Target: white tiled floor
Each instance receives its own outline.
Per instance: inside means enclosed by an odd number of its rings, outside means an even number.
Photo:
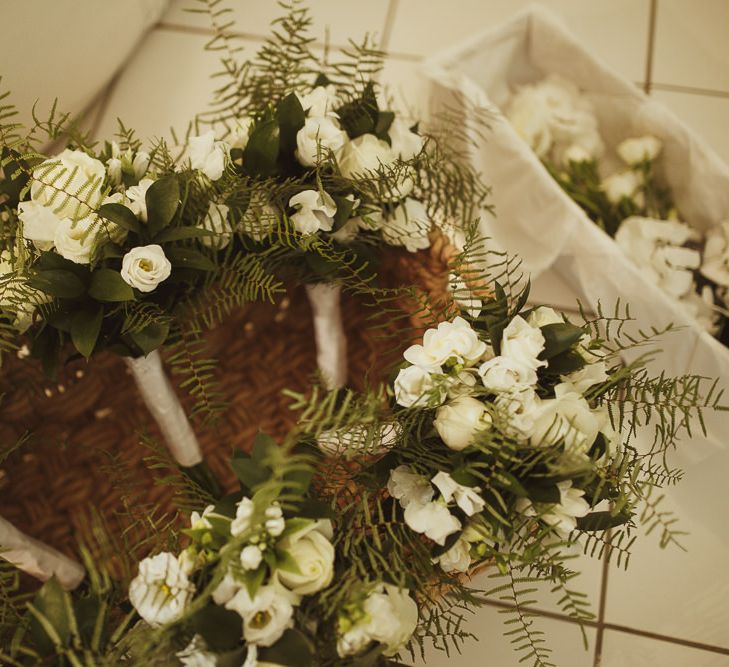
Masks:
[[[691,533],[686,542],[689,552],[659,550],[655,537],[639,542],[629,572],[609,571],[605,600],[601,600],[602,564],[591,562],[577,587],[592,596],[596,613],[604,608],[597,629],[589,627],[590,651],[582,651],[580,634],[575,625],[551,618],[540,622],[555,650],[553,662],[565,667],[729,667],[729,524],[726,519],[729,455],[724,452],[688,468],[685,484],[669,494],[671,501]],[[674,110],[729,162],[729,33],[729,0],[542,0],[539,4],[555,10],[586,45],[631,81],[654,84],[653,95]],[[427,109],[427,95],[416,74],[422,57],[509,17],[528,3],[524,0],[312,0],[318,42],[324,42],[326,25],[331,45],[342,46],[349,36],[358,39],[367,31],[380,34],[390,55],[382,77],[404,107]],[[182,130],[195,112],[204,110],[214,84],[207,78],[216,68],[215,55],[204,53],[206,18],[182,12],[193,0],[175,0],[159,26],[148,35],[114,86],[96,134],[106,138],[115,132],[117,115],[147,137],[166,135],[170,125]],[[455,658],[433,657],[430,666],[517,665],[518,657],[511,652],[497,609],[485,607],[468,625],[481,639]],[[274,0],[235,1],[236,30],[251,53],[255,51],[277,11]],[[532,299],[570,308],[575,297],[567,281],[550,273],[535,283]],[[656,18],[652,68],[648,67],[652,15]],[[543,609],[556,611],[545,601]]]

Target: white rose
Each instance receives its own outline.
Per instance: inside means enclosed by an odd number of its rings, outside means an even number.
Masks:
[[[382,165],[387,166],[392,164],[397,157],[391,146],[373,134],[364,134],[348,142],[342,148],[338,161],[341,173],[346,178],[353,179],[364,176],[369,172],[376,172]]]
[[[146,199],[146,194],[148,189],[155,182],[151,179],[147,178],[141,180],[137,185],[127,188],[124,195],[129,202],[120,202],[127,206],[142,222],[147,222],[148,218]]]
[[[256,545],[247,545],[241,550],[240,559],[241,567],[245,570],[256,570],[262,562],[263,555],[260,548]]]
[[[391,141],[391,148],[393,152],[403,160],[410,160],[422,151],[424,144],[424,137],[412,131],[404,121],[400,118],[396,117],[392,122],[388,131],[388,134]]]
[[[338,121],[330,117],[308,117],[305,121],[303,128],[298,131],[296,138],[297,147],[295,155],[298,161],[305,166],[315,166],[323,159],[327,158],[329,151],[336,153],[347,141],[347,134],[341,128]]]
[[[432,501],[423,504],[412,502],[408,504],[404,511],[404,521],[414,531],[424,535],[443,547],[448,536],[460,530],[461,524],[457,517],[453,516],[445,505],[439,502]]]
[[[50,208],[58,217],[76,219],[88,216],[100,204],[103,182],[106,174],[106,170],[103,163],[81,151],[66,149],[54,158],[44,161],[33,170],[30,192],[32,200]]]
[[[583,396],[575,392],[573,386],[563,383],[555,387],[555,399],[542,399],[535,421],[534,429],[531,435],[531,444],[536,447],[553,445],[561,441],[564,443],[566,457],[576,465],[584,464],[587,460],[586,455],[598,435],[600,428],[600,421]]]
[[[278,641],[286,630],[293,627],[293,610],[292,593],[287,593],[275,585],[267,585],[259,588],[252,600],[245,586],[240,588],[232,598],[225,604],[226,608],[234,611],[240,615],[243,620],[243,635],[246,643],[267,647],[272,645]]]
[[[191,168],[200,171],[213,181],[220,179],[224,171],[229,158],[229,146],[224,142],[215,140],[215,132],[211,130],[201,135],[190,137],[188,145]]]
[[[23,238],[32,242],[37,249],[47,251],[53,247],[56,233],[62,219],[57,216],[50,207],[45,206],[34,201],[19,202],[18,209],[18,216],[23,225],[22,230]]]
[[[211,201],[209,204],[208,210],[201,227],[207,230],[213,232],[216,236],[204,236],[199,239],[206,247],[221,250],[228,246],[233,235],[230,226],[227,222],[227,218],[229,213],[229,207],[223,204],[216,203]]]
[[[608,376],[606,368],[606,364],[603,359],[591,364],[587,364],[579,370],[567,375],[561,377],[562,381],[571,385],[577,393],[583,394],[591,387],[597,384],[601,384],[608,380]]]
[[[498,356],[483,363],[478,370],[485,388],[494,393],[511,392],[523,388],[535,385],[538,379],[536,371],[532,368],[504,356]]]
[[[446,445],[452,450],[461,451],[473,443],[477,433],[489,429],[492,421],[486,407],[481,401],[469,396],[461,396],[437,409],[434,425],[438,433]]]
[[[636,171],[630,170],[613,174],[604,179],[601,184],[601,188],[605,193],[609,201],[614,204],[618,204],[627,199],[642,207],[644,200],[644,194],[640,191],[644,184],[642,176]]]
[[[91,216],[74,222],[67,218],[62,220],[55,231],[54,243],[56,251],[65,258],[80,264],[89,264],[97,244],[99,223],[97,218],[95,224]]]
[[[417,366],[410,366],[399,371],[394,383],[394,391],[397,403],[404,407],[426,407],[432,402],[439,405],[444,399],[444,393],[441,387],[437,387],[429,372]]]
[[[506,111],[506,116],[515,131],[530,147],[540,158],[546,157],[553,143],[552,133],[550,128],[551,112],[543,103],[543,97],[531,86],[525,86],[512,97]]]
[[[179,618],[191,600],[194,592],[194,585],[189,581],[186,573],[172,553],[163,552],[152,557],[142,560],[139,565],[139,573],[131,582],[129,588],[129,600],[142,618],[150,625],[163,625]]]
[[[413,252],[430,247],[429,233],[432,227],[432,223],[422,202],[407,197],[402,203],[398,205],[390,215],[385,218],[382,228],[383,241],[391,245],[405,247],[409,252]]]
[[[452,322],[446,321],[439,323],[436,329],[428,329],[423,336],[423,344],[410,346],[404,353],[404,358],[411,363],[424,369],[431,371],[439,372],[442,366],[449,361],[460,365],[469,366],[479,360],[487,351],[487,345],[479,339],[477,332],[473,330],[468,322],[458,315]]]
[[[335,86],[331,84],[324,86],[318,86],[314,88],[309,92],[304,94],[295,92],[304,111],[307,112],[309,117],[324,117],[329,116],[333,118],[338,118],[338,114],[334,110],[342,105],[342,103],[336,92]]]
[[[301,595],[307,595],[315,593],[327,587],[332,581],[335,556],[334,548],[330,541],[321,530],[328,532],[331,536],[331,522],[325,522],[329,526],[323,526],[318,522],[313,522],[310,526],[284,538],[278,543],[277,548],[288,551],[300,572],[295,573],[279,569],[277,573],[280,582],[295,593]]]
[[[659,154],[662,148],[662,142],[657,138],[650,135],[639,137],[629,138],[620,143],[617,148],[617,153],[624,162],[631,166],[638,165],[645,162],[654,160]]]
[[[517,315],[511,321],[504,330],[502,334],[501,355],[527,368],[534,370],[547,365],[546,361],[538,360],[538,355],[544,350],[545,340],[540,328],[531,326],[525,319]]]
[[[171,275],[171,264],[165,255],[163,250],[159,245],[153,244],[152,245],[135,247],[125,254],[122,260],[121,276],[127,284],[143,292],[150,292]]]
[[[418,608],[408,591],[389,584],[381,584],[372,590],[365,600],[357,622],[342,632],[343,619],[339,620],[339,629],[337,641],[337,650],[340,657],[345,657],[357,654],[373,640],[385,646],[384,655],[392,656],[398,653],[409,641],[416,629],[418,618]]]
[[[505,421],[506,429],[527,438],[533,432],[541,401],[532,388],[521,388],[510,392],[505,392],[497,395],[494,404],[497,409],[501,414],[501,418]]]
[[[706,240],[703,255],[703,262],[700,269],[703,276],[720,286],[725,287],[729,287],[729,221],[725,221],[709,229],[706,235]]]
[[[291,221],[299,232],[305,235],[309,235],[321,231],[331,231],[337,208],[333,199],[326,192],[314,190],[305,190],[291,197],[289,201],[289,206],[298,209],[296,213],[290,216]]]
[[[150,161],[150,155],[144,151],[139,151],[134,157],[132,164],[132,171],[135,178],[140,180],[145,175],[148,169]]]
[[[410,467],[406,465],[401,465],[390,471],[387,487],[388,493],[394,498],[398,500],[403,508],[407,507],[412,503],[420,505],[428,503],[434,497],[434,490],[429,480],[425,477],[412,471]]]
[[[175,653],[176,656],[184,667],[216,667],[217,663],[217,654],[207,651],[207,646],[203,638],[199,635],[195,635],[184,650]]]
[[[549,505],[548,510],[540,515],[541,519],[553,528],[562,538],[567,538],[577,525],[576,518],[585,516],[590,512],[590,506],[583,498],[584,490],[573,488],[571,479],[557,483],[560,494],[560,503]],[[530,500],[520,497],[517,501],[516,510],[528,516],[537,516],[537,512]]]
[[[467,487],[456,482],[449,474],[444,471],[440,471],[432,478],[431,482],[437,487],[446,503],[450,503],[452,499],[467,516],[471,516],[482,511],[485,506],[485,502],[479,494],[480,488],[476,487]]]
[[[559,324],[564,323],[564,318],[552,308],[544,306],[540,306],[532,311],[526,319],[530,326],[540,328],[552,324]]]

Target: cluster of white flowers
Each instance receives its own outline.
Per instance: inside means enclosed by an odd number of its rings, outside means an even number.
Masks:
[[[196,542],[177,557],[166,552],[144,560],[140,563],[138,576],[130,584],[130,600],[142,618],[149,624],[159,625],[178,620],[192,600],[196,591],[189,578],[199,567],[214,560],[218,556],[227,558],[228,568],[212,595],[214,602],[239,614],[242,620],[242,635],[249,646],[269,647],[276,643],[287,629],[293,627],[295,610],[304,596],[319,592],[330,584],[333,576],[335,554],[332,542],[332,526],[328,520],[286,519],[277,502],[260,509],[252,499],[244,497],[237,503],[235,516],[231,519],[216,513],[211,505],[200,515],[194,512],[191,518],[191,531],[201,533],[200,548]],[[213,535],[222,533],[224,545],[219,548],[219,554],[207,552],[205,545],[214,541]],[[185,650],[186,659],[205,651],[198,641]],[[285,560],[280,561],[280,554],[286,554]]]
[[[597,158],[601,155],[604,147],[598,129],[598,123],[592,104],[580,91],[574,83],[556,74],[551,74],[537,83],[521,86],[511,99],[506,110],[506,116],[517,133],[524,139],[540,158],[550,160],[558,164]]]

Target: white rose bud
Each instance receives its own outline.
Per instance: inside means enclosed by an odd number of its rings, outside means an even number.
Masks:
[[[240,561],[241,565],[244,570],[256,570],[261,563],[263,556],[260,548],[255,545],[248,545],[242,549],[240,556]]]
[[[288,551],[299,569],[298,573],[291,572],[281,569],[277,570],[279,581],[293,592],[300,595],[309,595],[324,589],[331,583],[333,575],[335,552],[331,542],[320,529],[331,534],[331,524],[327,522],[312,522],[311,526],[285,537],[278,543],[277,548]]]
[[[188,579],[187,574],[172,553],[163,552],[152,557],[142,560],[139,565],[139,573],[131,582],[129,588],[129,600],[142,618],[151,625],[160,625],[173,621],[180,617],[191,600],[194,592],[194,586]]]
[[[484,387],[491,392],[496,393],[512,392],[521,388],[535,385],[538,379],[536,371],[532,368],[504,356],[498,356],[487,361],[479,367],[478,372],[481,377]]]
[[[330,117],[308,117],[305,122],[304,127],[298,131],[296,138],[297,143],[296,158],[303,166],[315,166],[322,159],[326,159],[329,151],[336,152],[347,142],[347,135],[341,128],[336,120]]]
[[[397,403],[404,407],[427,407],[430,403],[432,397],[438,403],[442,402],[444,396],[442,391],[435,392],[436,386],[429,372],[417,366],[411,366],[400,370],[394,384],[394,390]]]
[[[659,154],[662,148],[662,142],[654,136],[646,135],[645,136],[627,139],[620,143],[617,148],[617,153],[626,164],[633,166],[646,162],[654,160]]]
[[[139,151],[135,156],[132,163],[132,168],[135,179],[141,179],[146,173],[148,169],[150,161],[150,155],[144,151]]]
[[[491,426],[491,417],[482,402],[470,396],[462,396],[438,408],[434,422],[437,432],[448,447],[456,451],[460,451],[471,445],[477,433],[487,429]]]
[[[139,246],[132,249],[124,255],[122,262],[121,275],[124,281],[132,287],[144,292],[150,292],[171,275],[171,264],[165,255],[163,249],[158,245],[154,244],[146,246]]]
[[[538,359],[539,354],[543,351],[545,343],[544,336],[538,327],[532,327],[523,317],[516,315],[502,332],[501,355],[510,359],[518,364],[533,370],[547,365],[546,361]]]
[[[480,340],[478,334],[465,319],[458,316],[451,322],[447,321],[439,323],[436,329],[428,329],[423,336],[423,344],[410,346],[404,353],[404,358],[411,363],[432,372],[440,372],[442,366],[448,361],[463,365],[471,365],[480,359],[487,351],[487,344]]]
[[[211,130],[202,135],[190,137],[189,142],[189,154],[191,167],[200,171],[207,176],[210,180],[215,181],[221,178],[229,157],[229,146],[224,142],[215,140],[215,132]]]
[[[323,117],[328,116],[334,118],[338,118],[338,114],[334,110],[342,104],[337,94],[335,86],[330,84],[326,86],[317,86],[307,94],[296,93],[299,100],[304,111],[307,112],[309,117]]]
[[[129,202],[120,202],[127,206],[142,222],[147,222],[148,218],[146,202],[146,194],[148,189],[154,182],[152,179],[146,178],[140,181],[138,185],[127,188],[124,195]]]

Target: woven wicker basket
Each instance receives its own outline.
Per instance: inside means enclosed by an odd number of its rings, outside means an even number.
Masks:
[[[143,459],[151,453],[140,441],[140,432],[158,436],[155,423],[145,407],[123,360],[110,354],[102,354],[89,363],[79,361],[68,365],[58,383],[49,383],[33,360],[9,359],[0,379],[0,393],[4,394],[0,437],[5,445],[29,431],[31,440],[8,457],[0,470],[0,500],[4,517],[26,532],[69,555],[76,555],[78,540],[89,543],[89,512],[98,512],[112,532],[125,530],[125,517],[120,511],[123,491],[118,484],[119,475],[135,480],[139,504],[154,502],[164,509],[172,509],[171,489],[154,485],[154,478]],[[217,371],[229,408],[214,428],[196,428],[207,462],[227,487],[234,483],[228,464],[232,448],[247,449],[259,430],[280,438],[295,425],[296,416],[282,392],[284,388],[305,392],[316,369],[311,313],[303,288],[297,285],[277,306],[255,303],[237,312],[208,336],[209,353],[219,360]],[[351,387],[361,390],[365,376],[370,381],[384,379],[385,368],[396,359],[382,353],[393,344],[367,332],[371,313],[359,298],[344,294],[342,308],[344,325],[349,343],[349,375]],[[386,252],[381,275],[387,286],[415,284],[437,302],[445,300],[447,291],[447,264],[454,251],[441,237],[434,237],[431,250],[413,254],[395,250]],[[401,303],[403,309],[412,313],[413,304]],[[402,339],[402,350],[412,341]]]

